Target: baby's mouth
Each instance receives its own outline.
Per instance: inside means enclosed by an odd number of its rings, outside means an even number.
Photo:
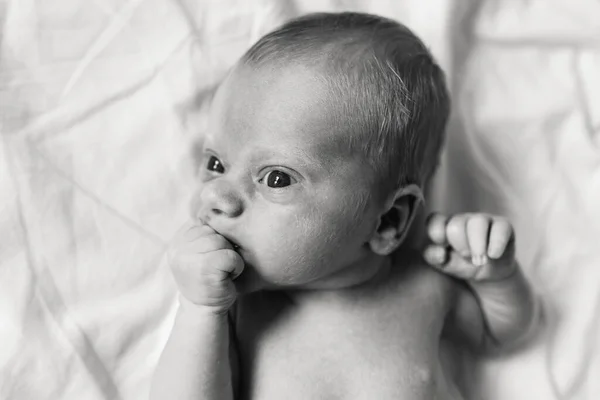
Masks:
[[[239,252],[240,249],[241,251],[241,246],[237,243],[229,238],[225,236],[224,236],[227,241],[229,241],[232,246],[234,251]]]
[[[228,241],[232,246],[234,251],[238,252],[243,249],[242,248],[242,247],[230,237],[227,235],[226,235],[215,229],[215,231],[216,233],[220,235]],[[207,225],[213,229],[212,227],[213,226]]]

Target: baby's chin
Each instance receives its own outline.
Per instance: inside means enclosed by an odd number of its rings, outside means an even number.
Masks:
[[[241,296],[260,291],[287,290],[295,288],[298,286],[292,284],[286,280],[286,284],[275,282],[264,277],[259,273],[252,266],[246,265],[246,267],[240,276],[233,280],[238,296]]]

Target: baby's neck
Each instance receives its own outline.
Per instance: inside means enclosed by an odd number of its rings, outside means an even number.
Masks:
[[[381,262],[376,269],[370,269],[371,274],[362,276],[361,280],[351,280],[352,284],[346,284],[351,281],[340,280],[336,282],[340,286],[324,286],[319,288],[288,290],[280,291],[291,303],[300,306],[308,306],[312,304],[319,307],[328,304],[334,306],[349,305],[350,307],[360,298],[364,297],[369,298],[371,294],[380,292],[390,281],[409,276],[416,266],[421,265],[420,253],[411,248],[401,249],[396,251],[393,255],[385,257],[381,257]]]
[[[389,276],[392,265],[392,257],[375,256],[365,262],[355,264],[326,278],[308,285],[304,287],[284,290],[285,294],[295,303],[300,303],[324,298],[341,300],[346,297],[352,297],[358,291],[374,286],[383,281]]]
[[[391,261],[390,257],[380,256],[372,254],[346,267],[341,270],[319,280],[308,284],[302,287],[303,290],[339,290],[348,289],[366,284],[375,278],[388,271]]]

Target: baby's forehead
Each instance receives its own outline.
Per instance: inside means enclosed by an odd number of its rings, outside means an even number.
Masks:
[[[258,131],[275,139],[285,137],[289,139],[296,137],[303,140],[331,142],[347,135],[349,126],[343,113],[345,100],[335,94],[325,73],[315,68],[300,64],[283,66],[239,67],[229,75],[216,94],[211,111],[211,124],[227,129]]]

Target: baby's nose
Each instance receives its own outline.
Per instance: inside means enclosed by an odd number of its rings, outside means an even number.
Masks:
[[[239,195],[231,185],[221,180],[212,180],[214,181],[205,182],[199,196],[199,217],[207,222],[216,217],[222,217],[235,218],[242,214],[243,210],[243,202]]]

